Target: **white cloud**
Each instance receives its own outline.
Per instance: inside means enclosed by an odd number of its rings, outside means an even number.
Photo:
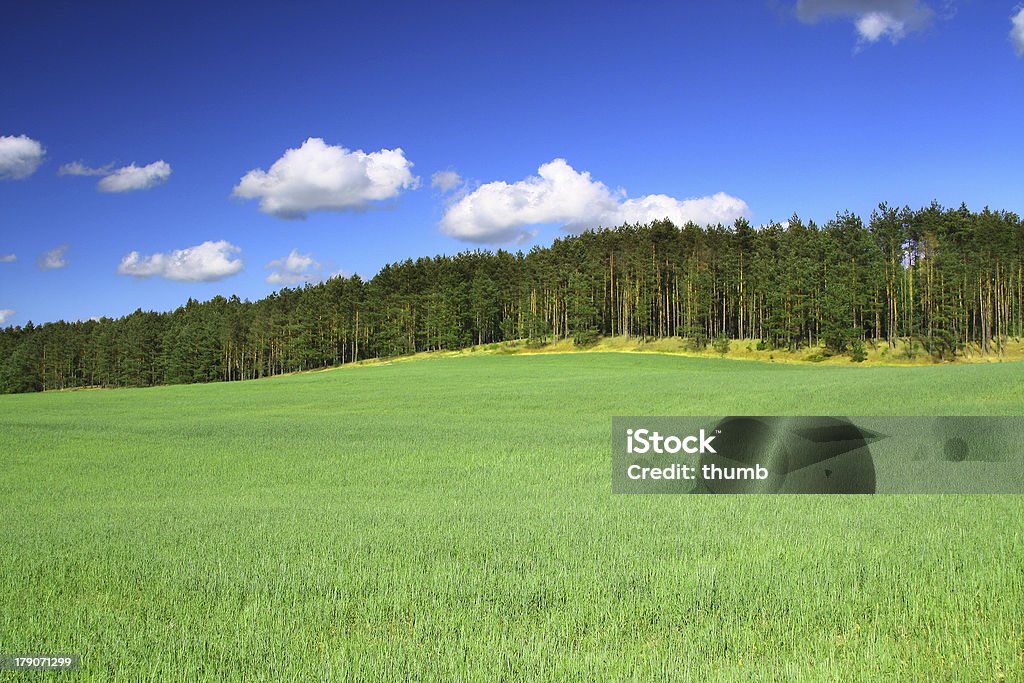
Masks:
[[[147,256],[140,255],[136,250],[123,257],[116,273],[141,278],[157,276],[170,280],[193,282],[205,282],[219,280],[238,273],[243,269],[243,261],[233,256],[240,252],[240,248],[224,240],[203,242],[202,244],[166,253],[157,253]]]
[[[922,29],[926,26],[934,15],[933,9],[920,0],[798,0],[796,4],[797,15],[803,22],[814,23],[822,19],[837,18],[852,19],[861,44],[874,43],[886,36],[894,45],[909,32]]]
[[[460,175],[454,170],[445,170],[436,172],[431,177],[431,186],[443,193],[449,192],[463,185],[464,182]]]
[[[65,255],[69,247],[68,245],[61,245],[41,254],[36,261],[39,268],[44,270],[59,269],[64,267],[68,264]]]
[[[171,167],[167,162],[160,160],[139,168],[134,164],[116,169],[98,182],[97,187],[101,192],[117,193],[138,190],[148,189],[165,182],[169,179],[172,171]]]
[[[701,225],[731,224],[738,218],[749,214],[749,208],[743,200],[723,192],[719,192],[709,196],[679,200],[666,195],[658,194],[624,201],[615,214],[616,218],[607,225],[616,225],[624,223],[647,223],[668,217],[674,224],[681,225],[691,222]]]
[[[276,269],[267,276],[266,283],[280,285],[293,285],[305,282],[316,281],[323,279],[321,275],[321,264],[314,260],[311,253],[303,255],[298,253],[294,248],[287,257],[275,259],[266,264],[265,269]]]
[[[0,136],[0,179],[23,179],[33,174],[41,164],[46,152],[41,143],[24,135],[18,136]]]
[[[887,34],[894,44],[905,35],[905,22],[899,20],[886,13],[872,12],[856,18],[855,26],[860,36],[868,42],[875,42]]]
[[[560,222],[565,229],[576,232],[601,226],[611,227],[627,223],[645,223],[666,218],[680,226],[690,221],[699,224],[730,223],[749,212],[747,204],[742,200],[722,192],[710,196],[681,200],[661,194],[628,199],[622,189],[613,193],[603,183],[593,180],[588,172],[578,172],[563,159],[556,159],[539,167],[538,174],[511,184],[501,181],[484,184],[450,203],[440,223],[442,232],[458,239],[482,243],[520,242],[534,235],[526,226]]]
[[[16,313],[16,311],[12,309],[0,309],[0,325],[4,324],[8,319]]]
[[[114,164],[108,164],[102,167],[91,167],[87,166],[81,161],[76,161],[64,164],[58,169],[58,175],[85,176],[104,176],[110,174]]]
[[[17,256],[13,252],[9,254],[0,254],[0,263],[11,263],[17,261]]]
[[[416,189],[419,179],[411,174],[412,163],[406,159],[402,148],[366,153],[361,150],[352,151],[340,146],[327,145],[322,138],[309,138],[297,149],[289,149],[266,171],[255,169],[245,174],[233,191],[233,196],[245,199],[260,199],[260,211],[283,218],[302,218],[310,211],[340,211],[364,208],[371,202],[395,198],[404,189]]]
[[[1024,57],[1024,5],[1019,10],[1011,19],[1013,27],[1010,32],[1010,37],[1015,49],[1016,53],[1019,57]]]

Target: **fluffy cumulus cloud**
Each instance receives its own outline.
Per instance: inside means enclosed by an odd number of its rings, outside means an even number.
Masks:
[[[874,43],[885,37],[895,44],[909,32],[925,28],[934,15],[932,9],[920,0],[798,0],[796,6],[797,15],[803,22],[814,23],[822,19],[837,18],[844,18],[852,20],[861,44]]]
[[[456,171],[452,170],[436,171],[431,177],[431,187],[438,190],[443,193],[448,193],[462,186],[464,181]]]
[[[244,199],[259,199],[262,212],[284,218],[301,218],[311,211],[339,211],[361,209],[373,202],[395,198],[405,189],[414,189],[419,181],[411,172],[412,163],[406,158],[401,148],[366,153],[361,150],[352,151],[340,146],[328,145],[322,138],[308,138],[298,149],[289,149],[268,170],[254,169],[245,174],[233,191],[233,196]]]
[[[16,311],[12,309],[0,309],[0,325],[4,324],[8,319],[16,313]]]
[[[66,253],[69,247],[68,245],[61,245],[41,254],[37,260],[38,267],[43,270],[48,270],[64,268],[67,264]]]
[[[13,252],[9,254],[0,254],[0,263],[11,263],[17,261],[17,256]]]
[[[288,286],[302,283],[321,280],[321,264],[312,258],[312,254],[299,254],[297,250],[293,249],[288,256],[280,259],[275,259],[266,264],[265,269],[274,269],[266,278],[266,282],[270,284]]]
[[[604,184],[591,178],[590,173],[577,171],[563,159],[556,159],[539,167],[537,175],[512,183],[497,181],[482,185],[451,202],[440,222],[442,232],[458,239],[480,243],[520,242],[534,234],[527,228],[534,225],[556,223],[573,232],[598,227],[610,227],[627,223],[645,223],[666,218],[679,225],[692,221],[698,224],[730,223],[749,212],[747,204],[742,200],[722,192],[709,196],[680,200],[660,193],[631,199],[621,190],[613,192]]]
[[[160,160],[140,167],[133,164],[113,170],[98,182],[97,187],[101,192],[116,193],[148,189],[166,182],[169,178],[172,171],[171,167],[167,162]]]
[[[894,44],[905,35],[906,29],[905,23],[886,13],[872,12],[856,18],[855,25],[860,37],[867,42],[876,42],[884,36],[888,36]]]
[[[145,256],[136,251],[132,251],[123,258],[118,266],[117,273],[142,278],[157,276],[170,280],[193,282],[204,282],[220,280],[240,272],[243,268],[243,261],[235,256],[240,252],[240,248],[224,240],[203,242],[202,244],[165,253],[156,253]]]
[[[45,155],[45,151],[41,143],[24,135],[18,136],[0,136],[0,179],[12,179],[17,180],[26,178],[34,173],[41,164]]]
[[[1024,6],[1021,6],[1018,12],[1011,17],[1012,27],[1010,34],[1010,38],[1019,57],[1024,57]]]

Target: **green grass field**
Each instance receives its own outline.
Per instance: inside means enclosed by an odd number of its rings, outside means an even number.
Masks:
[[[899,368],[790,365],[635,354],[588,354],[460,357],[362,366],[244,383],[0,396],[0,652],[81,653],[83,678],[288,680],[349,679],[464,679],[929,680],[1024,680],[1024,496],[612,496],[610,477],[610,419],[613,415],[732,414],[1019,414],[1024,406],[1024,363]]]

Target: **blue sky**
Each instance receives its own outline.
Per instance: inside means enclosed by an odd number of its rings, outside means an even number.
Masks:
[[[703,222],[747,216],[755,225],[799,214],[822,223],[846,208],[866,216],[877,203],[986,206],[1023,213],[1024,10],[1011,1],[829,0],[718,2],[646,2],[254,3],[90,3],[73,1],[8,6],[0,36],[0,324],[17,324],[175,308],[187,299],[235,294],[254,300],[282,286],[341,272],[371,277],[384,262],[478,248],[527,249],[573,230],[660,215]]]

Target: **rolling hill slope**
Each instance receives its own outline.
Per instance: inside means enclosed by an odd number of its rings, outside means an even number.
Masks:
[[[92,678],[178,677],[183,672],[227,679],[407,678],[539,679],[683,676],[715,678],[887,678],[985,680],[1024,677],[1023,497],[1004,496],[744,497],[611,495],[609,421],[615,414],[1019,414],[1024,404],[1024,364],[851,368],[608,353],[522,356],[468,356],[355,367],[240,383],[0,396],[0,610],[0,651],[81,653],[83,673]]]

